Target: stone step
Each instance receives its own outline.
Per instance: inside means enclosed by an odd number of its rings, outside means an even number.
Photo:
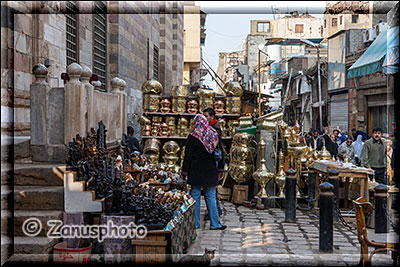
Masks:
[[[4,210],[11,210],[13,206],[13,200],[12,187],[7,185],[1,185],[1,209]]]
[[[52,239],[45,237],[15,237],[14,240],[14,254],[50,254],[55,244],[59,243],[59,239]]]
[[[44,186],[63,186],[64,182],[65,165],[59,164],[51,164],[29,163],[15,163],[14,166],[14,185],[19,186],[30,186],[28,185],[37,186],[41,185]]]
[[[14,237],[22,236],[26,236],[23,230],[23,224],[26,220],[33,219],[38,219],[41,223],[42,229],[37,236],[45,237],[48,232],[50,228],[47,223],[50,220],[63,220],[63,211],[52,211],[34,210],[36,211],[28,210],[16,210],[14,213]]]
[[[12,240],[11,238],[7,236],[1,235],[1,265],[2,265],[7,261],[8,261],[11,255],[12,255],[13,245]]]
[[[64,190],[63,186],[14,186],[14,210],[49,210],[62,211],[64,208]]]

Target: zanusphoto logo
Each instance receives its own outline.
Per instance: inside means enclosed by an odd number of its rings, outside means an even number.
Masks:
[[[135,238],[143,239],[147,234],[147,228],[143,225],[138,226],[132,222],[127,225],[115,225],[113,221],[109,221],[106,225],[64,225],[61,220],[50,220],[46,222],[50,229],[46,234],[48,238],[96,238],[101,243],[104,239]],[[31,237],[39,235],[43,228],[40,220],[36,218],[30,218],[25,220],[22,226],[22,230],[25,235]]]

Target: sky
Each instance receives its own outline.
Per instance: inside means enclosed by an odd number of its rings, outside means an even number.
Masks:
[[[205,1],[195,1],[195,6],[200,6],[201,10],[207,13],[205,28],[206,38],[205,46],[203,48],[203,58],[217,73],[218,65],[219,52],[230,52],[242,50],[243,45],[243,41],[250,32],[250,20],[259,20],[264,19],[273,20],[274,16],[272,12],[271,6],[276,10],[275,19],[281,17],[293,11],[297,11],[301,14],[307,12],[320,19],[322,24],[323,13],[325,10],[325,1],[307,1],[307,7],[303,6],[305,2],[297,1]],[[209,74],[202,79],[204,79],[203,84],[213,88],[217,87]]]

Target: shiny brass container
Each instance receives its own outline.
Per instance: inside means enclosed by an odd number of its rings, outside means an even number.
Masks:
[[[160,131],[159,135],[163,137],[168,137],[169,135],[169,128],[168,124],[164,122],[165,123],[161,123],[160,130]]]
[[[323,141],[323,145],[322,150],[318,152],[318,159],[323,160],[330,160],[331,158],[331,156],[329,152],[327,151],[324,140]]]
[[[165,121],[168,124],[169,128],[169,136],[176,136],[177,134],[175,122],[175,117],[173,116],[166,116]]]
[[[163,151],[168,155],[172,155],[178,158],[177,155],[180,150],[180,148],[177,142],[173,141],[167,141],[163,146]]]
[[[192,99],[187,102],[187,113],[192,114],[196,114],[198,111],[198,104],[197,100],[193,99]]]
[[[151,131],[151,136],[158,136],[159,134],[159,127],[157,126],[152,126]]]
[[[233,137],[233,141],[231,151],[231,161],[229,165],[228,172],[233,179],[238,183],[242,183],[247,181],[251,179],[254,169],[253,158],[255,154],[255,150],[253,146],[255,143],[255,136],[247,133],[238,133]]]
[[[161,144],[159,140],[155,138],[150,138],[152,139],[147,139],[145,143],[144,150],[145,154],[147,152],[151,152],[155,154],[159,154],[160,152],[160,146]]]
[[[257,197],[262,198],[266,198],[270,197],[270,195],[266,190],[266,185],[274,178],[274,174],[267,169],[266,164],[265,156],[266,150],[266,144],[264,140],[261,140],[259,144],[259,151],[261,159],[260,160],[260,165],[258,169],[253,173],[253,177],[256,182],[260,185],[260,190],[256,195]]]
[[[186,107],[186,100],[188,96],[188,86],[184,85],[180,86],[173,86],[171,90],[172,106],[172,111],[175,113],[185,113]]]
[[[144,94],[150,94],[148,93],[156,94],[158,95],[162,93],[163,87],[161,83],[156,80],[148,80],[142,85],[141,89]]]
[[[221,118],[219,120],[218,118],[218,122],[217,120],[219,126],[221,127],[222,135],[223,136],[227,136],[226,127],[226,123],[225,119]]]
[[[229,134],[227,135],[231,136],[234,136],[236,134],[237,130],[237,129],[239,126],[239,121],[233,120],[232,120],[228,122],[228,128]]]
[[[178,136],[182,137],[186,136],[186,134],[188,130],[188,124],[189,124],[188,120],[184,117],[180,117],[178,120],[178,126],[177,128]]]
[[[200,100],[199,103],[200,107],[200,111],[202,111],[207,108],[213,108],[213,98],[215,93],[213,90],[205,89],[202,88],[197,90],[197,94]]]
[[[282,150],[280,150],[279,155],[279,168],[278,172],[275,177],[275,183],[278,185],[279,189],[279,197],[281,198],[285,198],[285,191],[284,193],[285,188],[286,176],[285,172],[283,171],[284,165],[283,166],[284,156]]]
[[[223,114],[225,111],[224,106],[225,108],[225,104],[223,100],[219,99],[215,101],[214,105],[215,113],[218,114]]]
[[[255,145],[255,136],[251,134],[244,132],[240,133],[235,134],[232,141],[233,141],[233,145],[237,146],[248,147],[253,147],[251,146]]]
[[[225,82],[224,88],[227,93],[228,96],[236,96],[241,97],[243,94],[243,90],[239,82],[235,81],[231,81],[226,83]]]
[[[165,98],[160,102],[160,111],[163,113],[169,113],[171,110],[171,101],[169,99]]]
[[[291,158],[291,167],[295,169],[296,171],[297,190],[296,197],[299,198],[300,194],[298,188],[300,184],[301,168],[301,157],[305,156],[306,155],[308,151],[308,147],[303,143],[293,143],[289,142],[289,144],[287,148],[288,153]]]
[[[254,164],[254,160],[255,154],[256,151],[254,147],[244,146],[238,145],[236,145],[232,147],[230,153],[232,158],[237,159],[239,159],[247,164]]]
[[[151,125],[151,120],[148,118],[142,115],[140,119],[139,120],[140,124],[143,125]]]
[[[146,152],[148,153],[145,153],[145,155],[147,159],[149,165],[155,165],[159,163],[159,154],[155,154],[150,152]]]
[[[145,112],[158,112],[159,108],[160,98],[161,98],[159,95],[155,94],[143,94],[143,108]]]
[[[142,126],[142,136],[150,136],[151,134],[151,129],[152,129],[150,125],[146,125]]]
[[[238,183],[244,183],[251,179],[252,175],[254,171],[254,167],[255,166],[246,164],[246,162],[237,161],[231,161],[229,165],[228,171],[233,180]]]
[[[152,119],[153,124],[154,122],[161,123],[162,121],[162,117],[160,116],[153,116]]]
[[[226,99],[226,113],[229,114],[240,114],[241,112],[241,97],[233,96],[227,96]]]

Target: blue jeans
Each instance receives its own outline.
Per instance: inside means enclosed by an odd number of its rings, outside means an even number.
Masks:
[[[203,186],[204,194],[206,199],[206,203],[209,214],[210,220],[210,228],[213,229],[221,227],[221,224],[219,218],[217,207],[216,193],[216,189],[215,186],[205,186],[204,188]],[[199,186],[192,186],[191,190],[191,194],[195,201],[196,201],[195,206],[195,224],[196,228],[200,227],[200,205],[201,191],[201,187]]]

